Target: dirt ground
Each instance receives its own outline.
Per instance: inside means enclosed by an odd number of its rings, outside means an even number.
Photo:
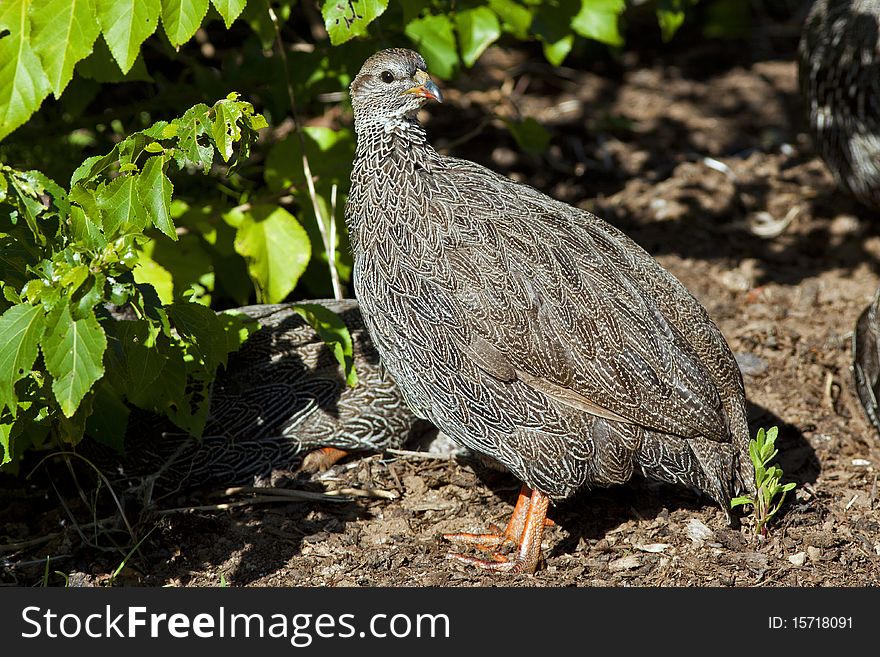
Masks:
[[[535,53],[491,49],[471,72],[444,86],[445,104],[429,108],[426,121],[434,141],[443,151],[476,160],[598,214],[624,229],[696,294],[722,329],[744,372],[752,428],[780,426],[780,466],[798,486],[763,540],[747,524],[729,528],[719,507],[687,490],[637,479],[624,486],[583,492],[549,511],[556,524],[545,533],[546,567],[534,575],[491,575],[448,560],[441,532],[478,530],[507,521],[520,484],[513,477],[466,458],[383,454],[351,459],[312,479],[278,472],[272,484],[315,492],[349,491],[349,501],[261,501],[250,494],[209,496],[207,490],[159,502],[135,527],[143,542],[114,579],[131,542],[127,534],[85,529],[82,537],[74,530],[50,485],[7,482],[2,492],[0,543],[23,543],[0,554],[0,583],[23,585],[49,585],[254,586],[859,586],[880,584],[880,501],[877,489],[880,440],[865,418],[851,383],[851,335],[856,319],[879,285],[880,225],[838,190],[804,134],[794,55],[797,25],[791,22],[756,32],[748,47],[701,43],[661,57],[649,50],[628,52],[616,63],[601,61],[582,69],[550,67]],[[523,154],[504,128],[501,119],[532,115],[552,132],[551,147],[542,155]],[[227,510],[196,509],[201,505],[242,501]],[[82,547],[84,537],[100,547]]]

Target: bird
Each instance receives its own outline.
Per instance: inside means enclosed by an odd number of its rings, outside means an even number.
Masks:
[[[880,288],[878,288],[872,301],[858,317],[852,339],[853,364],[852,369],[856,392],[867,419],[880,432],[880,405],[877,400],[880,396]]]
[[[811,7],[803,26],[798,48],[799,86],[816,150],[834,177],[839,187],[870,211],[880,211],[880,0],[817,0]],[[880,408],[877,400],[880,395],[880,287],[872,300],[858,317],[852,339],[852,371],[857,397],[870,423],[880,432]]]
[[[251,483],[255,478],[269,475],[273,469],[302,469],[308,472],[326,468],[350,453],[396,448],[429,432],[431,427],[411,413],[396,385],[380,367],[377,355],[362,322],[357,301],[320,299],[296,304],[262,304],[223,311],[259,322],[260,328],[249,336],[239,351],[230,354],[226,366],[219,371],[210,389],[209,413],[202,438],[194,438],[156,414],[132,408],[122,456],[92,441],[87,444],[87,454],[101,465],[102,470],[136,478],[150,477],[152,490],[166,494],[205,485],[234,485]],[[347,327],[352,338],[353,362],[359,379],[355,386],[348,386],[342,368],[326,343],[296,310],[305,303],[336,313]]]
[[[702,305],[678,280],[624,233],[587,211],[571,206],[471,161],[441,154],[432,146],[417,114],[426,102],[444,100],[421,55],[404,47],[381,50],[366,60],[349,86],[356,143],[349,194],[344,212],[353,258],[353,289],[381,361],[414,412],[460,444],[506,468],[523,483],[507,527],[443,535],[456,546],[447,557],[491,572],[534,573],[544,562],[541,544],[550,506],[586,488],[624,483],[636,473],[698,489],[714,499],[730,516],[729,501],[737,491],[754,491],[754,470],[748,457],[749,434],[743,379],[727,342]],[[488,559],[464,553],[478,547]]]
[[[798,46],[798,76],[801,95],[805,103],[808,123],[817,151],[840,187],[869,209],[880,210],[880,26],[880,0],[816,0],[805,19]]]

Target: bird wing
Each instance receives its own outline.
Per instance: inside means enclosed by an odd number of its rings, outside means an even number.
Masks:
[[[669,291],[668,281],[656,286],[652,277],[673,277],[623,235],[589,213],[571,207],[470,162],[448,158],[448,169],[429,184],[428,209],[440,229],[445,271],[432,273],[431,284],[444,288],[431,297],[438,325],[453,324],[458,345],[482,369],[500,380],[518,380],[570,406],[600,416],[686,437],[699,436],[729,442],[726,414],[712,377],[691,342],[664,314],[652,296]],[[700,313],[689,307],[683,314],[708,320],[698,302],[677,283],[671,287],[683,293],[674,303],[699,307]],[[633,257],[652,261],[648,277],[637,275],[645,267],[632,267]],[[707,333],[710,339],[722,339],[716,329]]]

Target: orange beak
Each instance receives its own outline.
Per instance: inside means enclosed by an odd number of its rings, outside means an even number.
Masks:
[[[412,94],[424,98],[436,101],[442,103],[443,99],[442,94],[438,86],[433,82],[425,71],[417,70],[414,76],[417,85],[404,91],[403,93]]]

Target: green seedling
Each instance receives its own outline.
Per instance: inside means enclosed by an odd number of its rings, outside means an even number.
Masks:
[[[755,470],[755,480],[757,491],[755,497],[749,496],[739,496],[730,501],[731,508],[748,504],[753,506],[755,521],[755,531],[765,537],[767,533],[767,524],[780,508],[788,492],[796,487],[796,483],[779,484],[784,471],[777,465],[767,465],[774,459],[778,452],[775,446],[775,442],[778,434],[778,427],[773,427],[766,431],[762,427],[758,432],[755,439],[750,440],[749,447],[749,455]]]

